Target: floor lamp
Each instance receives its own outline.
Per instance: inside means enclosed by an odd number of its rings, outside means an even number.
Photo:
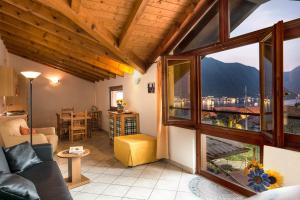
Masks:
[[[20,73],[26,78],[29,79],[30,83],[29,94],[29,119],[30,135],[30,143],[32,146],[32,81],[38,77],[41,73],[39,72],[29,71],[25,71]]]

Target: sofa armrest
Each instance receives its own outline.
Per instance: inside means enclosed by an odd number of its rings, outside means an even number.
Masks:
[[[36,144],[38,145],[33,145],[33,149],[34,149],[38,157],[43,161],[53,161],[52,146],[51,144]]]
[[[43,128],[33,128],[35,129],[37,133],[41,134],[50,135],[55,135],[56,134],[55,129],[54,127],[47,127]]]
[[[8,136],[3,137],[3,140],[5,147],[10,147],[27,141],[30,142],[30,135],[27,135],[13,136],[10,135]],[[41,134],[33,134],[33,144],[41,144],[48,143],[48,141],[45,135]]]

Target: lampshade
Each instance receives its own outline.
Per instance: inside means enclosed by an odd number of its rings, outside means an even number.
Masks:
[[[25,71],[20,73],[25,77],[29,79],[34,79],[38,77],[41,73],[39,72],[29,71]]]

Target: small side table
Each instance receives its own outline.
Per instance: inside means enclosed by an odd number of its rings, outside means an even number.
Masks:
[[[72,189],[86,184],[90,182],[90,180],[86,177],[82,175],[81,174],[81,158],[86,156],[90,154],[90,150],[89,149],[85,149],[83,154],[78,155],[76,154],[70,154],[68,151],[70,150],[65,150],[58,153],[57,156],[61,158],[67,158],[68,160],[68,176],[65,180],[69,189]]]

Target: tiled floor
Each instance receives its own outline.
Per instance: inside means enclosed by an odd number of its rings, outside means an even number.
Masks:
[[[200,198],[191,193],[188,186],[189,181],[196,176],[185,172],[179,168],[172,165],[165,161],[158,162],[131,168],[124,168],[113,156],[113,150],[109,142],[108,136],[102,132],[98,132],[93,135],[92,139],[89,139],[83,143],[82,141],[75,142],[72,144],[66,141],[59,144],[58,151],[68,148],[71,145],[82,145],[86,148],[90,149],[92,153],[82,160],[82,173],[90,179],[91,183],[72,190],[71,191],[74,200],[159,200],[206,200],[215,199],[222,200],[225,198],[220,198],[219,195],[213,195],[210,193],[209,197],[204,196]],[[65,159],[56,158],[63,175],[67,177],[67,160]],[[209,181],[206,183],[215,185],[216,184]]]

